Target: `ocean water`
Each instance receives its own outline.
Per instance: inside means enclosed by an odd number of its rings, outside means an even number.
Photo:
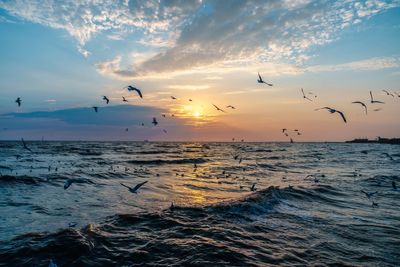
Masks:
[[[0,142],[0,266],[48,266],[51,259],[59,266],[212,266],[270,266],[274,265],[293,266],[400,266],[400,145],[376,144],[312,143],[201,143],[135,142],[27,142],[33,153],[23,149],[20,142]],[[148,180],[135,195],[119,183],[132,186]],[[81,183],[74,183],[66,190],[62,187],[67,178],[81,178]],[[362,191],[376,193],[369,198]],[[399,189],[393,188],[393,181]]]

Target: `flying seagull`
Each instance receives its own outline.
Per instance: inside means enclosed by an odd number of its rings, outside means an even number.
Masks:
[[[388,95],[392,96],[393,98],[394,96],[394,95],[388,91],[386,90],[381,90],[384,92]]]
[[[268,85],[269,86],[273,86],[273,84],[268,83],[263,80],[258,71],[258,77],[259,77],[257,81],[259,83],[264,83]]]
[[[359,104],[363,106],[365,110],[366,116],[367,114],[367,108],[366,104],[362,103],[364,102],[359,101],[355,101],[351,103],[355,104]]]
[[[103,100],[107,101],[106,102],[106,104],[109,104],[110,100],[105,96],[103,96]]]
[[[343,113],[343,112],[337,110],[329,107],[321,107],[323,108],[315,109],[315,111],[323,109],[327,109],[331,114],[336,113],[338,113],[342,118],[345,123],[347,123],[347,121]]]
[[[370,95],[371,101],[370,101],[373,105],[375,103],[384,104],[384,102],[380,101],[375,101],[373,98],[372,91],[370,91]]]
[[[124,96],[122,96],[123,102],[128,102],[128,100],[126,100]]]
[[[141,98],[143,98],[141,91],[139,89],[129,85],[130,86],[124,87],[128,89],[128,91],[136,91],[140,97]]]
[[[154,116],[153,119],[152,123],[155,127],[158,123],[157,120]]]
[[[31,152],[34,152],[28,147],[27,146],[27,145],[23,138],[21,138],[22,144],[23,144],[23,148]]]
[[[306,99],[310,101],[313,101],[305,95],[303,88],[301,88],[301,91],[304,99]]]
[[[171,96],[171,99],[176,100],[177,98],[173,96]]]
[[[66,180],[64,184],[64,190],[68,189],[72,184],[73,183],[92,183],[93,185],[93,182],[87,179],[81,178],[70,178]]]
[[[130,187],[122,183],[119,183],[123,186],[127,188],[128,188],[131,193],[135,193],[136,194],[141,187],[149,181],[145,181],[143,182],[138,184],[134,187]]]
[[[235,109],[235,107],[231,105],[229,105],[225,107],[228,108]]]
[[[378,191],[372,192],[367,192],[363,190],[360,191],[365,194],[368,199],[370,199],[374,194],[378,193]]]
[[[255,188],[256,184],[255,183],[251,186],[250,190],[254,192],[255,190],[256,192],[256,186]]]
[[[218,111],[225,112],[225,111],[221,109],[217,106],[213,104],[212,104]]]
[[[98,108],[99,107],[95,106],[93,108],[96,113],[98,112]]]
[[[19,96],[15,101],[18,105],[19,108],[21,105],[22,100],[21,99]]]

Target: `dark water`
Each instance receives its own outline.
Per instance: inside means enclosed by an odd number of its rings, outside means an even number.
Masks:
[[[207,143],[63,142],[27,143],[34,153],[22,149],[19,142],[1,142],[0,147],[0,261],[0,266],[47,266],[51,258],[60,266],[240,266],[297,265],[400,266],[400,259],[400,146],[375,144],[229,143]],[[119,183],[133,185],[148,180],[137,194],[132,194]],[[66,191],[62,187],[67,178],[83,178],[81,183],[72,184]],[[377,193],[369,199],[360,190]],[[399,191],[392,188],[392,182],[397,184]],[[256,191],[249,190],[255,184]],[[174,201],[174,209],[169,208]]]

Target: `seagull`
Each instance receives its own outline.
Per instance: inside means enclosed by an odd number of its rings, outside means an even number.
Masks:
[[[283,128],[282,130],[282,134],[283,133],[288,130],[285,128]]]
[[[83,183],[87,182],[94,183],[90,181],[91,180],[80,178],[70,178],[66,180],[64,184],[64,190],[68,189],[72,184],[73,183]]]
[[[305,95],[303,88],[301,88],[301,91],[304,99],[306,99],[310,101],[313,101]]]
[[[128,188],[131,193],[135,193],[136,194],[140,187],[141,187],[149,181],[145,181],[143,182],[138,184],[134,187],[130,187],[122,183],[119,183],[123,186],[127,188]]]
[[[27,146],[27,145],[23,138],[21,138],[22,144],[23,144],[23,148],[31,152],[34,152],[28,147]]]
[[[141,98],[143,98],[141,91],[139,89],[129,85],[130,86],[124,87],[128,89],[128,91],[136,91],[140,97]]]
[[[171,96],[171,99],[176,100],[177,98],[173,96]]]
[[[383,153],[381,154],[387,156],[390,160],[394,160],[392,156],[385,152],[386,153]]]
[[[372,192],[370,192],[370,193],[363,190],[360,191],[365,194],[368,199],[370,199],[374,194],[378,193],[378,191]]]
[[[124,96],[122,96],[123,102],[128,102],[128,100],[126,100]]]
[[[329,107],[322,107],[324,108],[315,109],[315,111],[323,109],[327,109],[331,114],[336,113],[338,113],[342,118],[345,123],[347,123],[347,121],[343,113],[343,112],[337,110]]]
[[[15,101],[18,105],[19,108],[21,105],[22,100],[21,99],[19,96]]]
[[[94,106],[93,108],[96,113],[98,112],[98,107]]]
[[[259,83],[264,83],[268,85],[269,86],[273,86],[273,84],[268,83],[263,80],[258,71],[258,77],[259,77],[257,81]]]
[[[217,106],[213,104],[212,104],[218,111],[225,112],[225,111],[221,109]]]
[[[105,96],[103,96],[103,100],[107,101],[106,102],[106,104],[109,104],[110,100]]]
[[[191,102],[192,102],[192,99],[187,99]]]
[[[373,105],[375,103],[384,104],[384,102],[380,101],[375,101],[373,98],[372,91],[370,91],[370,95],[371,101],[370,101]]]
[[[229,105],[225,107],[228,108],[235,109],[235,107],[231,105]]]
[[[359,104],[363,106],[365,110],[366,116],[367,114],[367,108],[366,104],[362,103],[364,102],[359,101],[355,101],[351,103],[354,104]]]
[[[154,116],[153,119],[152,123],[155,127],[158,123],[157,120]]]
[[[256,186],[255,182],[250,189],[250,190],[254,192],[255,190],[256,192],[255,184]]]
[[[392,96],[393,98],[394,96],[394,95],[386,90],[381,90],[384,92],[388,95]]]

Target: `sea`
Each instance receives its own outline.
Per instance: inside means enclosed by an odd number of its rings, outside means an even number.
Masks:
[[[400,266],[400,146],[380,144],[321,143],[169,142],[27,142],[28,151],[19,141],[2,141],[0,147],[0,266],[52,266],[103,266]],[[131,186],[148,181],[133,194],[124,185]],[[68,179],[76,179],[66,190],[63,186]]]

